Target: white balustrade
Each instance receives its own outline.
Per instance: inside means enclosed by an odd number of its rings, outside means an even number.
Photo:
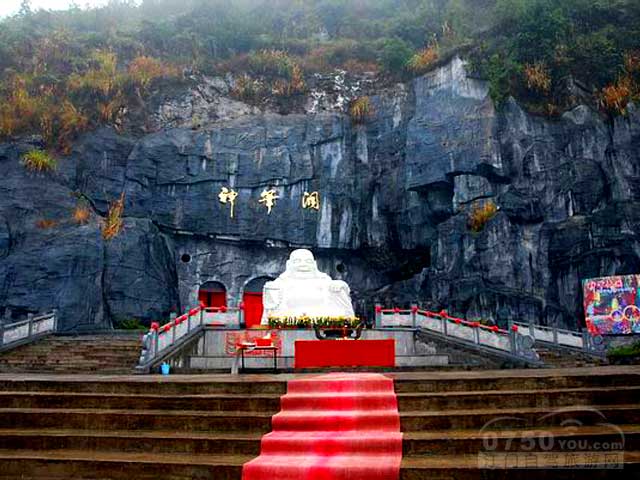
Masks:
[[[531,336],[537,341],[562,346],[584,350],[588,350],[588,346],[585,342],[585,337],[582,332],[573,331],[559,328],[518,322],[513,323],[520,328],[529,331]]]
[[[396,309],[383,309],[379,304],[376,308],[376,325],[380,328],[411,327],[437,333],[446,337],[455,339],[489,349],[493,351],[501,351],[511,356],[515,356],[529,361],[538,362],[539,358],[537,354],[524,340],[528,332],[526,328],[521,334],[516,327],[507,331],[501,330],[496,327],[489,328],[476,322],[470,322],[449,316],[444,312],[436,313],[418,309],[415,305],[410,310]]]
[[[4,349],[9,347],[13,344],[21,343],[26,343],[35,338],[46,334],[55,332],[57,324],[57,318],[55,310],[53,313],[35,317],[30,314],[28,319],[10,324],[0,325],[0,348]]]

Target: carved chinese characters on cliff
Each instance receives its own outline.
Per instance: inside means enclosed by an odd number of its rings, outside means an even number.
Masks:
[[[320,210],[320,200],[319,193],[316,191],[311,193],[305,191],[302,200],[302,207],[305,209],[309,209]]]
[[[223,186],[218,194],[218,199],[221,204],[229,206],[230,214],[230,218],[234,218],[236,199],[240,196],[238,192],[231,188]],[[276,189],[272,188],[265,188],[261,193],[258,203],[266,208],[268,216],[270,215],[277,202],[280,197]],[[317,190],[313,192],[304,192],[301,198],[301,208],[307,210],[312,210],[319,211],[321,204],[320,194]]]
[[[273,189],[267,190],[266,189],[261,193],[259,203],[263,204],[267,209],[267,214],[271,214],[272,209],[275,205],[276,201],[279,197],[276,190]]]
[[[234,218],[234,209],[235,201],[238,195],[239,194],[235,191],[226,187],[222,187],[222,188],[218,196],[220,203],[225,204],[230,204],[230,218]]]

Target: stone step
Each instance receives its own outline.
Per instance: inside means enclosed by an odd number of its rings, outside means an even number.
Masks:
[[[597,387],[640,386],[640,374],[637,369],[614,367],[596,369],[570,370],[540,370],[508,371],[421,373],[390,374],[396,381],[396,391],[400,393],[473,391],[484,392],[492,390],[506,391]],[[140,377],[134,376],[115,378],[75,375],[49,378],[45,375],[41,376],[18,377],[10,375],[0,375],[0,390],[66,391],[71,392],[81,391],[135,393],[159,393],[166,394],[177,393],[191,394],[227,391],[232,383],[236,385],[233,389],[235,393],[250,392],[284,393],[286,389],[286,381],[293,376],[287,375],[273,375],[269,376],[247,375],[238,376],[220,375],[183,375],[164,378],[157,376]],[[239,386],[240,383],[248,384],[252,387]]]
[[[640,386],[640,369],[608,367],[578,369],[523,370],[512,372],[503,370],[474,372],[411,373],[391,374],[395,381],[395,389],[396,393],[413,392],[420,392],[522,390],[595,387],[636,386]]]
[[[24,368],[19,366],[13,367],[0,367],[0,373],[23,374],[39,373],[56,374],[66,374],[72,371],[75,373],[109,375],[117,375],[131,374],[135,373],[134,367],[130,366],[125,367],[113,365],[104,365],[100,366],[94,365],[85,365],[83,366],[61,366],[57,367],[53,366],[42,366],[31,368],[30,367]],[[77,371],[73,369],[77,367]]]
[[[130,357],[123,357],[119,358],[115,357],[103,358],[89,358],[67,359],[33,360],[29,361],[15,360],[7,360],[0,363],[0,365],[13,366],[39,366],[50,367],[52,368],[58,366],[78,366],[80,367],[110,365],[120,365],[125,364],[135,366],[138,359]]]
[[[0,479],[37,479],[41,480],[66,479],[98,479],[179,480],[211,478],[217,480],[240,480],[243,464],[253,458],[252,456],[226,455],[202,455],[131,453],[81,451],[36,451],[4,450],[0,453]],[[602,456],[594,456],[593,452],[573,452],[566,454],[555,452],[535,452],[524,455],[519,454],[497,455],[493,457],[469,455],[409,456],[403,458],[400,469],[400,480],[447,479],[506,479],[512,480],[527,479],[619,479],[622,473],[625,478],[635,478],[640,470],[640,452],[630,451],[609,458],[609,462],[622,461],[625,469],[588,469],[596,461],[607,461]],[[490,460],[492,468],[479,468],[483,464],[487,467]],[[525,468],[514,468],[518,461]],[[568,464],[570,468],[559,468]]]
[[[1,450],[0,455],[0,479],[35,478],[40,480],[67,479],[94,479],[179,480],[198,479],[237,480],[241,478],[242,465],[255,456],[216,455],[154,454],[145,453],[99,452],[80,450],[29,451]]]
[[[280,408],[280,394],[245,395],[233,394],[179,395],[181,396],[156,395],[93,393],[35,392],[0,392],[0,408],[35,408],[116,409],[132,409],[171,410],[178,411],[191,410],[224,411],[267,412],[277,413]]]
[[[213,452],[226,455],[259,455],[262,432],[245,433],[213,432],[136,431],[134,436],[130,431],[111,431],[56,429],[2,429],[0,433],[0,450],[81,450],[105,452],[206,454]],[[489,430],[445,430],[422,432],[406,432],[403,438],[403,456],[477,454],[481,452],[594,450],[596,446],[607,444],[612,449],[640,450],[640,425],[625,425],[618,427],[598,425],[594,426],[549,427],[541,429]]]
[[[400,412],[401,428],[402,432],[411,432],[452,429],[456,430],[479,429],[485,428],[498,429],[539,428],[550,426],[558,426],[569,421],[576,425],[596,425],[600,423],[610,423],[615,425],[634,424],[640,424],[640,403],[625,405],[593,406],[583,406],[559,408],[547,407],[525,408],[490,408],[466,410],[423,411],[405,412]]]
[[[141,376],[121,375],[111,376],[81,375],[21,375],[5,374],[0,376],[0,391],[88,393],[137,394],[178,395],[227,393],[234,394],[276,394],[281,395],[286,393],[286,381],[289,377],[285,375],[214,375],[174,376],[149,375]]]
[[[270,432],[272,413],[235,411],[214,412],[210,411],[137,410],[33,408],[1,408],[0,413],[0,429],[17,428],[32,429],[41,428],[76,429],[89,428],[93,430],[168,430],[201,432],[206,431],[249,432]]]
[[[152,431],[137,430],[134,435],[130,430],[101,431],[86,429],[40,429],[36,430],[4,429],[0,431],[0,450],[80,450],[106,452],[149,453],[166,453],[207,454],[214,453],[224,455],[259,455],[261,437],[265,432],[238,433],[220,432],[183,432],[158,430]]]
[[[141,342],[126,342],[94,344],[90,342],[84,343],[76,343],[58,344],[54,345],[50,344],[41,344],[25,345],[9,351],[5,354],[10,355],[23,355],[53,353],[59,354],[75,352],[93,352],[116,351],[127,351],[139,349],[141,346]]]
[[[76,363],[84,361],[103,361],[129,359],[137,360],[138,356],[137,354],[123,354],[119,355],[114,353],[104,354],[97,353],[97,354],[59,356],[44,355],[42,356],[27,356],[16,358],[0,358],[0,363],[26,363],[39,362]]]
[[[515,452],[504,454],[499,453],[494,456],[471,455],[408,456],[402,459],[400,480],[481,480],[494,479],[525,480],[552,479],[557,480],[600,479],[615,480],[637,478],[640,471],[640,451],[631,451],[615,453],[608,455],[586,452]],[[603,465],[609,465],[609,468],[593,468],[599,462]]]
[[[91,348],[93,347],[81,348],[75,347],[71,345],[53,349],[50,348],[38,350],[33,349],[9,351],[0,358],[16,358],[37,357],[50,356],[64,358],[64,357],[75,356],[112,354],[116,355],[140,353],[140,349],[138,345],[132,346],[109,346],[101,348]]]
[[[120,365],[122,362],[134,365],[138,362],[138,357],[128,356],[117,357],[113,356],[105,357],[62,358],[40,359],[7,359],[0,361],[0,365],[15,366],[25,366],[38,365],[54,367],[55,366],[61,366],[76,365],[80,366],[87,365],[92,365],[113,364]]]
[[[595,405],[628,404],[634,403],[640,399],[640,386],[634,386],[624,387],[573,388],[514,390],[478,391],[465,392],[457,391],[428,393],[424,392],[410,393],[398,393],[398,403],[400,411],[414,411],[423,410],[427,411],[440,410],[482,408],[490,404],[493,408],[502,407],[556,407],[572,405]]]
[[[216,431],[243,432],[269,431],[274,411],[232,411],[96,409],[40,408],[0,408],[0,428],[85,428],[111,430],[137,429],[145,430]],[[604,421],[617,425],[640,424],[640,404],[629,405],[572,407],[568,408],[500,408],[457,410],[400,412],[402,431],[409,432],[451,429],[480,429],[488,426],[492,429],[511,429],[529,427],[539,428],[549,426],[561,425],[565,422],[578,422],[583,425],[596,425]]]
[[[629,450],[640,451],[640,425],[605,425],[583,426],[570,425],[572,426],[550,426],[543,428],[523,428],[511,430],[474,429],[470,430],[440,430],[413,432],[405,432],[403,438],[403,456],[424,455],[447,455],[476,454],[480,452],[547,451],[569,451],[578,449],[595,451],[605,444],[614,450]]]
[[[230,393],[185,395],[64,392],[0,391],[0,408],[62,408],[141,409],[202,410],[215,411],[226,410],[276,412],[280,409],[280,394],[236,394]],[[397,397],[400,411],[433,411],[480,408],[490,405],[495,408],[502,407],[558,407],[572,405],[598,405],[631,404],[640,398],[640,387],[617,387],[518,391],[401,393]]]
[[[20,347],[0,355],[0,372],[13,372],[20,373],[39,372],[62,373],[68,372],[81,373],[99,372],[104,374],[127,373],[132,373],[138,361],[141,348],[140,333],[128,335],[96,335],[72,337],[49,337],[38,342]]]

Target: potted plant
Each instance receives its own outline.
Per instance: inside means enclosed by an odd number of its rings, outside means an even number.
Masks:
[[[362,321],[356,317],[327,317],[323,318],[317,319],[313,323],[315,333],[317,338],[321,340],[336,339],[356,339],[360,338],[364,325]]]

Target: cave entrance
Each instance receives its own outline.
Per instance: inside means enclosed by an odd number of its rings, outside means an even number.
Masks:
[[[218,307],[227,306],[226,289],[222,283],[218,282],[207,282],[201,286],[198,293],[198,297],[199,303],[205,307]]]
[[[270,277],[256,277],[246,284],[243,295],[244,315],[246,328],[254,328],[260,326],[263,310],[263,287],[266,282],[274,279]]]

